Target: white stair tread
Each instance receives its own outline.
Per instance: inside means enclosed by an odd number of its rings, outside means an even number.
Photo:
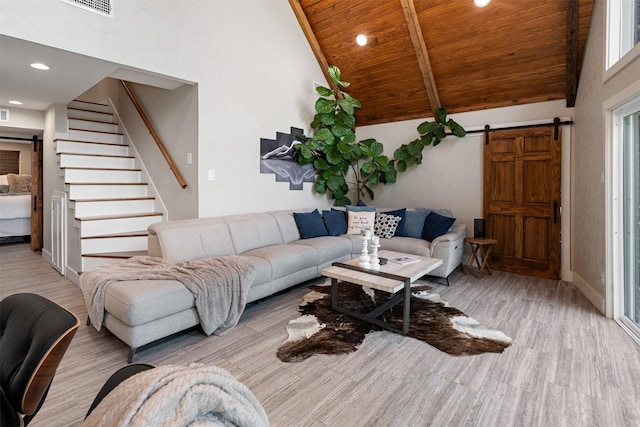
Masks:
[[[92,157],[97,157],[116,158],[120,158],[135,159],[135,156],[125,155],[121,155],[99,154],[84,153],[68,152],[58,152],[57,155],[81,156]]]
[[[80,199],[71,199],[69,200],[77,203],[90,202],[108,202],[127,201],[150,200],[154,200],[154,197],[126,197],[122,198],[96,198],[90,199],[92,198]]]
[[[73,131],[90,132],[99,134],[114,135],[123,136],[123,133],[117,132],[111,132],[101,131],[89,129],[73,128],[69,128],[69,131]]]
[[[129,146],[127,144],[123,144],[111,142],[105,142],[93,141],[83,140],[64,138],[65,139],[59,138],[58,139],[54,139],[54,143],[60,141],[67,142],[82,143],[89,144],[108,145],[121,147],[125,147]]]
[[[81,221],[87,221],[106,220],[115,219],[136,218],[156,216],[160,216],[164,215],[160,212],[149,212],[147,213],[126,214],[118,215],[107,215],[84,217],[75,217],[76,220]]]
[[[143,256],[147,255],[147,251],[127,251],[123,252],[109,252],[99,253],[83,254],[82,257],[89,257],[110,258],[127,259],[136,256]]]
[[[138,231],[135,231],[119,233],[103,235],[89,236],[84,236],[80,239],[99,239],[108,238],[131,237],[137,237],[148,236],[148,230],[142,230]]]
[[[142,170],[138,168],[109,168],[89,167],[66,166],[59,169],[68,170],[93,170],[114,171],[132,171],[139,172]]]

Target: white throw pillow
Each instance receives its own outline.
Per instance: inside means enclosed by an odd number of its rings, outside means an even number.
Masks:
[[[353,211],[348,211],[348,219],[347,234],[361,234],[361,231],[366,229],[373,230],[375,223],[375,212]]]

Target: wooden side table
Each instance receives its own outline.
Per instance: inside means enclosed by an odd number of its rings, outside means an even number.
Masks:
[[[489,262],[493,246],[499,242],[497,240],[488,238],[482,238],[468,237],[464,240],[469,243],[472,251],[471,257],[467,266],[465,273],[467,274],[474,268],[473,266],[474,260],[478,269],[477,273],[477,277],[481,277],[485,270],[490,274],[492,274]],[[478,257],[478,253],[479,249],[482,259],[482,264]]]

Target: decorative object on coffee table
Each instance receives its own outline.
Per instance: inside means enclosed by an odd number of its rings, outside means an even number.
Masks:
[[[486,272],[490,275],[492,274],[489,261],[493,246],[499,242],[495,239],[485,238],[468,237],[464,239],[470,245],[472,253],[468,264],[464,271],[467,274],[473,271],[479,279]],[[479,250],[482,259],[481,263],[478,254]],[[473,267],[474,261],[478,270]]]
[[[380,261],[378,255],[378,250],[380,246],[379,240],[379,236],[374,235],[373,234],[371,243],[372,251],[370,262],[370,268],[374,270],[379,270],[380,268]]]
[[[371,234],[370,230],[363,230],[360,237],[362,240],[362,247],[361,254],[359,258],[359,265],[364,268],[368,268],[370,265],[370,258],[368,254],[368,242],[371,238]]]

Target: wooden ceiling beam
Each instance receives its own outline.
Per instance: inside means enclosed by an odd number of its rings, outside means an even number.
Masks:
[[[438,121],[438,116],[437,112],[441,105],[429,58],[428,51],[425,44],[420,24],[418,19],[413,0],[400,0],[407,25],[415,51],[419,66],[423,77],[423,81],[429,98],[430,106],[432,110],[434,118]]]
[[[340,90],[333,81],[328,73],[328,69],[329,65],[327,60],[312,29],[304,11],[298,0],[289,0],[289,2],[308,42],[319,64],[327,82],[332,90],[336,91]]]
[[[575,107],[575,103],[577,94],[578,76],[578,23],[579,19],[578,6],[579,1],[571,0],[567,0],[567,35],[566,78],[566,105],[568,108]]]

